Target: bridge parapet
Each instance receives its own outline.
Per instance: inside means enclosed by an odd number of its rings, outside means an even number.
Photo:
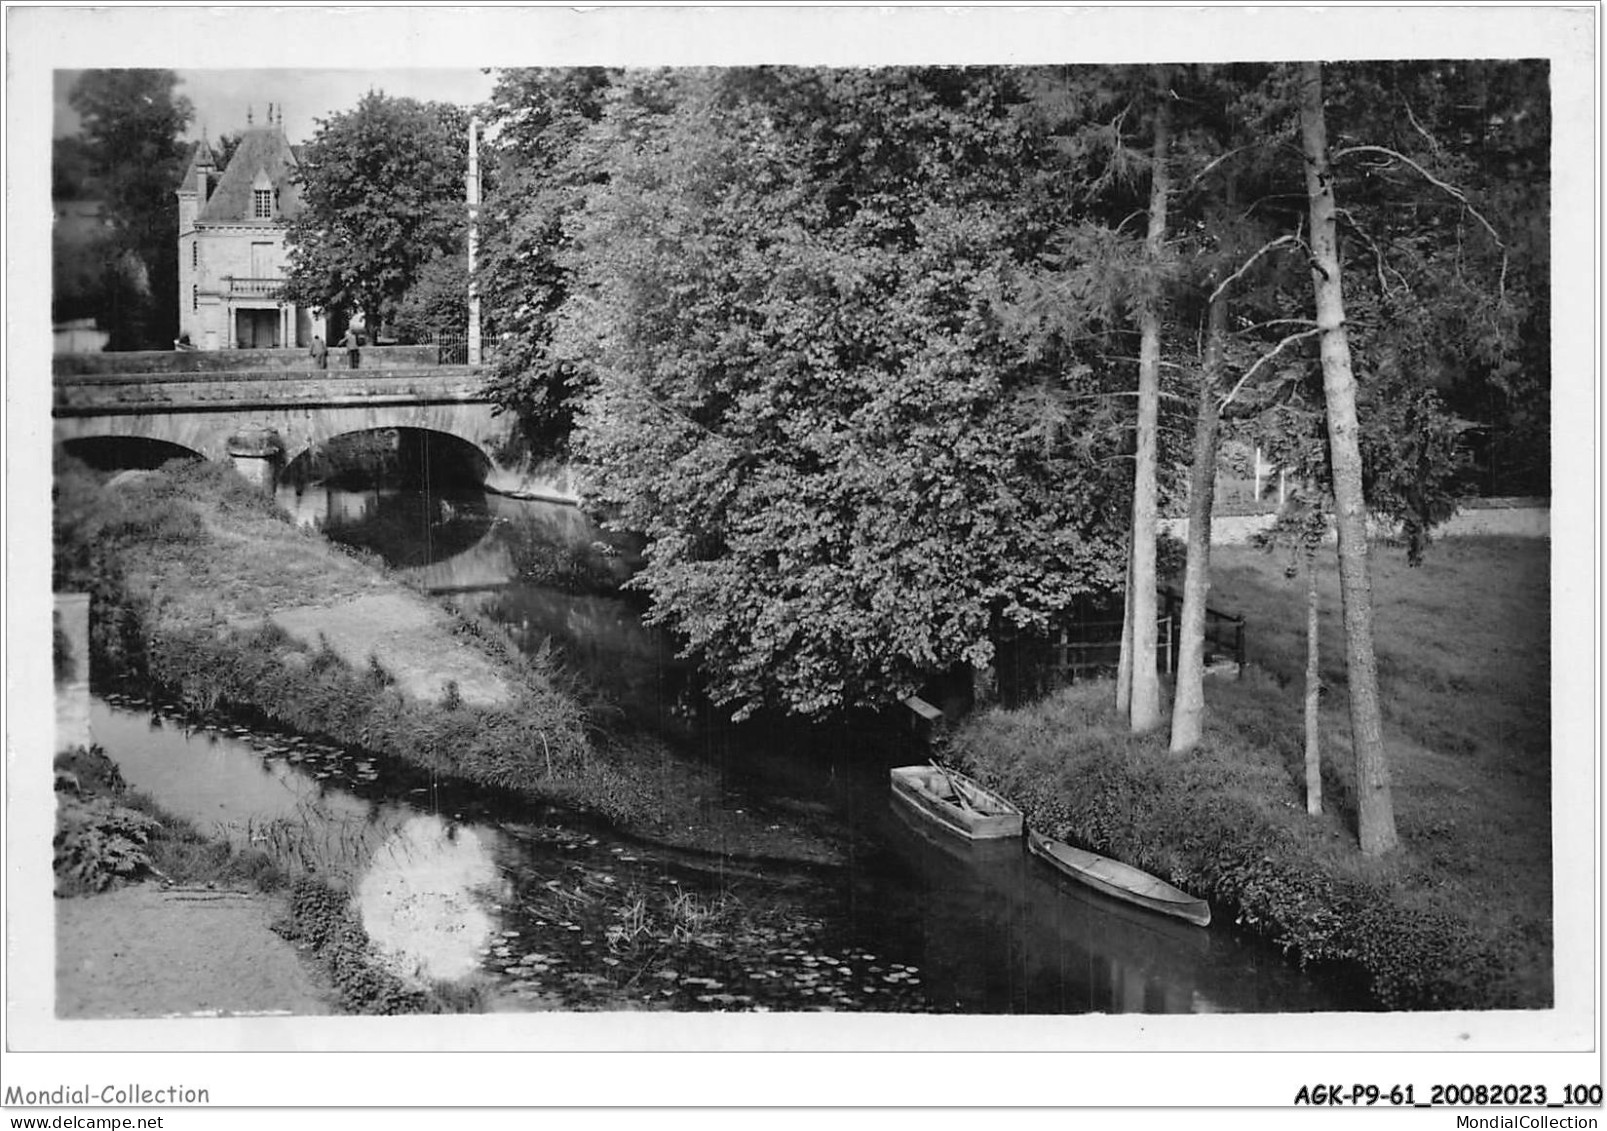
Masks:
[[[276,372],[310,370],[309,350],[298,349],[136,351],[89,353],[57,353],[52,358],[52,370],[56,377],[99,375],[147,375],[219,372]],[[441,359],[441,347],[433,345],[371,346],[361,348],[361,360],[363,369],[413,368],[436,365]],[[336,343],[329,343],[330,366],[345,362],[345,351]]]
[[[430,366],[404,370],[307,370],[299,373],[280,371],[73,375],[55,378],[53,392],[53,416],[73,416],[149,412],[398,404],[440,404],[490,402],[481,370],[466,366]]]

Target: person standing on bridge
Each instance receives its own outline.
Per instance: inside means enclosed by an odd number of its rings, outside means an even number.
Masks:
[[[311,347],[311,355],[316,369],[323,370],[327,369],[327,346],[321,335],[315,335]]]
[[[360,340],[352,327],[348,325],[341,343],[347,349],[349,368],[358,369],[360,360]]]

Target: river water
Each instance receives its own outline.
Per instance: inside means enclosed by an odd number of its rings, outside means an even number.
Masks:
[[[1201,930],[1107,900],[1057,876],[1015,844],[969,844],[912,823],[891,801],[886,769],[914,757],[875,728],[792,729],[785,734],[723,724],[695,703],[687,670],[623,598],[579,591],[629,572],[632,551],[596,530],[574,508],[459,491],[306,487],[280,490],[286,510],[337,539],[377,551],[431,590],[503,622],[526,649],[550,648],[626,713],[664,736],[686,756],[718,767],[725,790],[717,802],[735,835],[743,821],[833,840],[833,863],[659,845],[486,789],[456,785],[326,744],[227,721],[201,725],[148,703],[110,695],[96,700],[91,725],[130,783],[204,828],[343,879],[355,890],[365,926],[392,968],[405,977],[478,984],[489,1009],[850,1010],[971,1013],[1288,1012],[1358,1008],[1223,922]]]

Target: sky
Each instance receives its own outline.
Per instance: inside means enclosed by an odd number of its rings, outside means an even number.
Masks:
[[[496,79],[484,69],[464,67],[422,68],[386,68],[368,69],[305,69],[283,68],[243,69],[176,69],[181,82],[175,93],[190,99],[196,113],[187,137],[197,139],[204,129],[210,139],[246,128],[248,111],[258,125],[264,124],[268,103],[282,109],[286,134],[293,144],[310,140],[317,128],[316,120],[353,108],[364,93],[373,88],[391,96],[469,105],[487,99]],[[80,70],[56,70],[53,74],[54,116],[53,131],[56,136],[76,133],[79,119],[68,103],[68,94]]]

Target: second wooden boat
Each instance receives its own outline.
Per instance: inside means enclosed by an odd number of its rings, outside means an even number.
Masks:
[[[1029,850],[1069,877],[1112,897],[1202,926],[1208,925],[1211,917],[1208,902],[1191,896],[1161,879],[1134,867],[1029,831],[1028,836]]]
[[[1024,827],[1022,812],[1008,801],[958,772],[933,766],[894,767],[890,772],[894,796],[915,812],[941,828],[975,840],[1021,836]]]

